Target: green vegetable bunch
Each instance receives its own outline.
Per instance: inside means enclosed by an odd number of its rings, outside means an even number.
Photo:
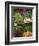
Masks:
[[[25,18],[29,18],[32,19],[32,12],[30,10],[30,12],[24,15],[18,12],[15,12],[15,22],[14,20],[15,25],[16,26],[14,26],[16,30],[19,30],[24,32],[25,30],[25,32],[29,31],[32,32],[32,23],[25,23],[23,22]]]

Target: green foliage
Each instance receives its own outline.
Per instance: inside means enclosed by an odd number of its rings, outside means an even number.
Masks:
[[[20,13],[15,13],[15,23],[20,24],[18,23],[23,23],[23,18]]]
[[[27,12],[25,16],[26,17],[32,19],[32,12],[30,11],[31,12]]]
[[[14,26],[16,30],[14,31],[18,30],[17,29],[21,31],[26,31],[24,32],[28,31],[32,32],[32,24],[30,23],[24,23],[24,18],[28,18],[32,19],[32,12],[30,10],[30,12],[24,15],[18,12],[15,12],[15,22],[13,22],[17,24],[18,25]]]

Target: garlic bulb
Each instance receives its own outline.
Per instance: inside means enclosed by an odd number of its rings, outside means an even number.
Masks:
[[[33,21],[29,18],[25,18],[24,21],[24,23],[28,23]]]

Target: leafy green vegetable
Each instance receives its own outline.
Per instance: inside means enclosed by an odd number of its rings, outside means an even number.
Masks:
[[[15,26],[14,25],[15,29],[14,27],[15,31],[18,30],[19,32],[19,30],[24,32],[25,30],[25,32],[28,31],[32,32],[32,23],[24,23],[24,19],[27,18],[33,19],[32,18],[32,13],[30,9],[30,12],[26,12],[28,13],[24,12],[27,14],[21,14],[20,12],[16,12],[16,8],[15,11],[15,19],[14,23],[18,24]]]

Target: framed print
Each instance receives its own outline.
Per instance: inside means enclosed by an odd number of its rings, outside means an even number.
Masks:
[[[31,43],[38,42],[38,4],[36,3],[31,3],[17,2],[11,2],[7,1],[6,3],[5,1],[5,44],[9,45],[10,44],[18,44],[27,43]]]

